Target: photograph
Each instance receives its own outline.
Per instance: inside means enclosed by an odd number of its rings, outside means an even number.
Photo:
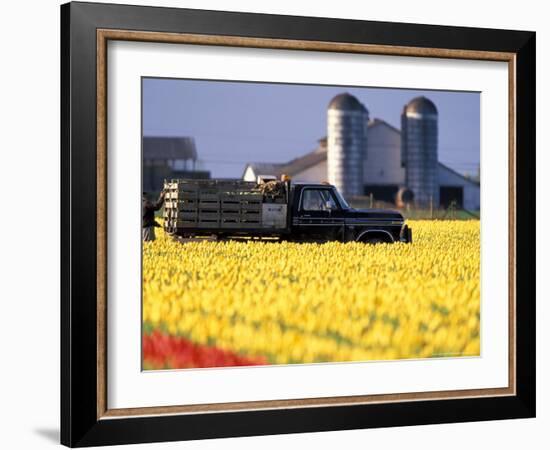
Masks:
[[[371,362],[408,359],[480,357],[480,92],[373,87],[141,77],[142,229],[136,239],[142,240],[142,370],[158,370],[325,363]]]
[[[530,428],[537,414],[537,365],[536,238],[536,24],[518,9],[510,23],[488,10],[473,16],[462,10],[446,16],[415,6],[422,16],[382,15],[372,11],[292,9],[244,7],[236,10],[72,2],[61,6],[56,51],[60,59],[60,127],[45,126],[59,134],[61,195],[59,348],[56,370],[51,370],[60,394],[59,441],[69,447],[165,443],[219,439],[241,443],[253,438],[303,440],[353,432],[359,443],[385,432],[418,434],[420,446],[427,447],[421,430],[455,427],[501,427],[501,441],[516,447],[521,443],[505,430]],[[461,447],[481,442],[478,435],[461,432],[451,440]],[[25,281],[49,274],[25,266]],[[26,178],[11,184],[37,186]],[[47,93],[43,83],[25,83]],[[27,64],[17,75],[36,72]]]

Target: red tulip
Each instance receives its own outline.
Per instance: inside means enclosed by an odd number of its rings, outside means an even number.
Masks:
[[[186,338],[170,336],[163,333],[156,329],[152,334],[143,334],[143,360],[145,368],[156,369],[168,369],[220,367],[262,365],[268,364],[267,360],[264,356],[250,357],[246,357],[232,351],[220,349],[214,346],[209,346],[196,344]]]

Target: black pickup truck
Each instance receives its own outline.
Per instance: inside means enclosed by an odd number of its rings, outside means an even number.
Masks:
[[[184,238],[192,238],[204,236],[219,238],[253,238],[276,239],[304,242],[324,242],[328,241],[377,243],[412,242],[412,231],[405,223],[404,217],[399,211],[372,209],[361,210],[350,207],[334,186],[322,183],[304,183],[285,181],[268,181],[263,183],[223,180],[178,180],[165,181],[164,227],[166,232]]]

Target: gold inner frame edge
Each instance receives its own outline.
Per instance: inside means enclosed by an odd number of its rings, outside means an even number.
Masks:
[[[113,419],[126,417],[227,412],[368,404],[413,401],[509,396],[516,394],[516,323],[515,319],[516,303],[516,272],[515,257],[516,245],[515,226],[516,184],[515,161],[516,154],[515,141],[516,117],[515,103],[516,93],[516,53],[452,49],[396,46],[318,41],[310,41],[232,36],[171,33],[108,29],[97,29],[96,66],[97,149],[97,329],[97,419]],[[508,147],[509,165],[509,231],[508,236],[509,258],[509,293],[508,297],[509,315],[509,354],[508,387],[500,388],[421,392],[405,393],[255,401],[190,405],[158,406],[131,408],[107,409],[107,294],[106,290],[107,276],[107,71],[107,44],[109,40],[240,47],[370,54],[398,56],[483,60],[508,62],[509,84],[509,143]]]

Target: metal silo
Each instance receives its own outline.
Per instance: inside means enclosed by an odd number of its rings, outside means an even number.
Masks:
[[[348,93],[338,95],[332,99],[328,106],[327,131],[327,159],[328,181],[337,187],[344,197],[349,197],[363,194],[363,161],[365,157],[368,116],[368,111],[356,98]]]
[[[426,207],[432,205],[436,208],[439,204],[439,190],[437,170],[438,164],[438,114],[435,105],[425,97],[417,97],[412,100],[404,107],[401,118],[402,126],[402,137],[401,141],[402,151],[402,162],[405,168],[405,185],[414,193],[414,202],[417,206]]]

